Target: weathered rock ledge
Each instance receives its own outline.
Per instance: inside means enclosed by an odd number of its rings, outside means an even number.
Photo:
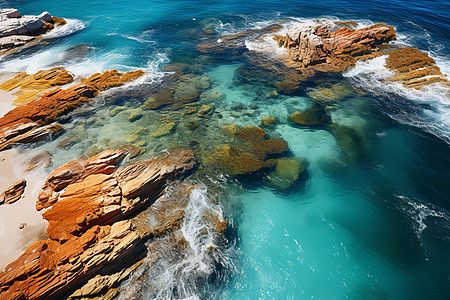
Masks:
[[[54,171],[47,179],[37,203],[38,208],[54,205],[42,214],[49,222],[47,240],[35,242],[15,261],[8,265],[0,275],[0,299],[58,299],[69,295],[95,277],[94,286],[88,284],[72,296],[77,298],[88,292],[95,294],[127,275],[123,270],[131,267],[146,255],[147,249],[143,243],[149,239],[171,231],[183,219],[183,211],[178,209],[176,214],[168,213],[164,216],[164,210],[160,209],[159,221],[151,226],[138,216],[130,219],[159,198],[164,192],[167,183],[183,177],[196,166],[193,151],[178,149],[143,162],[139,162],[119,170],[117,168],[127,153],[120,150],[108,150],[86,160],[72,161]]]
[[[29,15],[22,16],[18,10],[13,8],[8,8],[6,9],[0,9],[0,55],[8,54],[15,50],[15,49],[35,43],[39,41],[39,35],[47,32],[55,28],[55,26],[61,26],[67,24],[64,19],[51,16],[48,12],[44,12],[37,16]]]
[[[133,80],[145,74],[143,71],[139,70],[122,73],[116,70],[95,74],[88,78],[83,80],[81,84],[65,89],[55,89],[45,94],[39,99],[33,101],[25,105],[19,106],[5,114],[0,120],[0,151],[7,149],[17,144],[32,143],[48,137],[52,137],[58,133],[63,129],[60,124],[51,124],[59,120],[58,118],[72,111],[107,89],[119,86],[125,83]],[[7,85],[20,86],[21,82],[28,82],[28,76],[22,77],[21,79],[16,77]],[[64,73],[63,77],[70,76]]]

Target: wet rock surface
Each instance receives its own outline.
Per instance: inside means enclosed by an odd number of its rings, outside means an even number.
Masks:
[[[157,214],[161,221],[149,227],[148,219],[137,214],[144,208],[156,201],[164,192],[167,183],[183,177],[195,167],[195,159],[192,152],[184,149],[178,149],[147,161],[138,162],[120,170],[116,169],[127,153],[119,150],[109,150],[83,161],[73,161],[58,169],[49,176],[44,188],[61,192],[53,195],[56,199],[51,208],[44,213],[44,217],[49,221],[48,233],[50,239],[35,242],[15,261],[8,265],[0,275],[0,297],[7,299],[54,299],[66,297],[75,291],[74,298],[87,294],[100,294],[127,276],[132,269],[122,273],[147,255],[145,241],[168,232],[182,220],[184,211],[178,210],[163,216],[161,206]],[[172,210],[166,206],[167,213]],[[129,219],[133,214],[137,217]],[[74,290],[86,285],[78,291]],[[88,280],[95,277],[93,282]]]

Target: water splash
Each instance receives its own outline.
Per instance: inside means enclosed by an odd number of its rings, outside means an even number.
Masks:
[[[119,299],[201,299],[207,292],[208,286],[224,278],[224,270],[231,269],[233,265],[221,243],[221,234],[216,228],[217,222],[223,221],[222,210],[219,205],[212,202],[205,186],[201,185],[196,185],[190,190],[185,209],[183,221],[179,229],[172,233],[148,243],[148,254],[143,264],[122,286],[122,290]],[[174,197],[174,193],[169,190],[165,196],[166,200]],[[178,245],[173,245],[175,239]]]

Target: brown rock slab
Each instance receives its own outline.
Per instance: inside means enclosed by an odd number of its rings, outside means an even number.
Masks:
[[[24,192],[25,190],[26,185],[26,181],[23,179],[16,182],[12,185],[5,189],[0,196],[0,205],[5,204],[12,204],[19,200]]]

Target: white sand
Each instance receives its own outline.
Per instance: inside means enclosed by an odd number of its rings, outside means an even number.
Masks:
[[[0,89],[0,117],[4,116],[6,113],[14,108],[13,102],[16,98],[16,96],[12,95],[13,91],[9,92],[4,91]],[[15,74],[13,73],[0,73],[0,84],[9,79],[15,76]]]
[[[23,197],[13,204],[9,205],[5,204],[0,206],[0,270],[3,270],[5,266],[22,254],[23,252],[33,241],[46,238],[46,233],[47,221],[42,218],[41,212],[37,212],[35,208],[35,201],[48,174],[40,170],[29,172],[23,172],[26,167],[23,163],[25,159],[17,150],[12,149],[6,151],[0,152],[0,193],[15,182],[21,179],[25,179],[27,183]],[[20,223],[28,223],[25,228],[19,229]]]

